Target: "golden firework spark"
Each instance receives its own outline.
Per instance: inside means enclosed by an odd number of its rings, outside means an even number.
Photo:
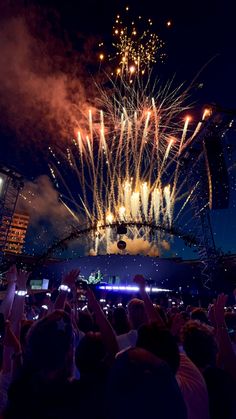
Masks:
[[[116,51],[116,57],[119,60],[118,65],[121,70],[121,73],[132,74],[136,72],[141,74],[150,69],[151,66],[156,63],[158,58],[162,60],[164,56],[162,52],[164,43],[157,34],[153,33],[150,29],[152,23],[151,19],[148,19],[148,27],[144,30],[139,29],[133,20],[131,27],[125,25],[118,14],[113,29],[114,40],[113,45]],[[138,19],[143,19],[140,15]]]
[[[184,194],[185,179],[181,175],[180,157],[182,152],[199,131],[204,120],[210,114],[205,110],[202,121],[193,127],[189,114],[183,119],[183,114],[189,108],[185,104],[187,96],[186,90],[181,93],[181,87],[173,88],[171,83],[167,83],[164,87],[157,83],[152,88],[150,79],[144,83],[138,77],[131,87],[127,78],[121,78],[118,84],[114,82],[110,91],[99,88],[99,111],[88,110],[87,127],[77,131],[77,138],[73,139],[72,147],[67,148],[64,156],[73,172],[74,179],[78,181],[78,197],[73,204],[77,208],[79,220],[84,219],[87,225],[96,226],[94,239],[95,247],[94,251],[98,252],[102,245],[106,252],[114,239],[114,231],[109,226],[122,223],[133,224],[128,227],[127,236],[132,239],[143,238],[150,241],[150,227],[137,227],[138,223],[145,224],[159,225],[170,228],[174,225],[175,216],[181,214],[180,206],[176,211],[176,203],[180,194],[185,197],[182,203],[183,208],[187,205],[190,193]],[[60,173],[60,165],[50,165],[53,176],[59,175],[68,191],[70,200],[74,197]],[[161,233],[156,233],[155,241],[159,246],[162,239]],[[54,152],[50,150],[53,155],[58,159]]]
[[[122,77],[127,76],[130,78],[130,85],[133,81],[132,76],[136,75],[140,76],[146,74],[157,61],[163,62],[165,57],[164,48],[164,43],[157,34],[151,30],[153,23],[151,19],[145,19],[141,16],[138,16],[137,22],[133,21],[125,23],[127,16],[122,17],[119,13],[115,19],[112,33],[114,39],[112,44],[115,49],[114,54],[108,54],[108,57],[111,62],[115,63],[116,67],[111,74],[118,76],[122,75]],[[99,56],[100,64],[105,58],[103,51]],[[128,15],[129,11],[129,5],[125,9],[125,14]],[[104,47],[104,42],[99,43],[99,48]]]

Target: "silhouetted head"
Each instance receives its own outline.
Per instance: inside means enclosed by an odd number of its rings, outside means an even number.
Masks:
[[[168,419],[186,419],[186,412],[184,403],[176,381],[167,364],[162,361],[146,350],[139,348],[132,348],[118,355],[116,360],[111,370],[108,382],[107,395],[107,419],[128,419],[132,418],[139,419],[150,419],[154,417],[158,417]]]
[[[188,321],[182,331],[182,335],[183,347],[186,353],[193,363],[200,368],[204,369],[209,366],[215,366],[216,362],[216,357],[218,350],[215,338],[213,333],[211,329],[206,325],[198,321]]]
[[[79,314],[78,327],[82,332],[86,333],[90,332],[94,330],[94,323],[92,315],[87,311],[86,310],[84,311],[80,311]]]
[[[136,329],[136,330],[142,325],[146,323],[147,323],[147,318],[145,310],[144,302],[140,299],[134,298],[128,304],[128,316],[130,323],[132,329]]]
[[[104,344],[102,340],[101,334],[97,332],[95,333],[89,332],[82,338],[79,344],[76,349],[75,354],[75,362],[76,366],[80,372],[81,375],[93,374],[98,372],[103,366],[103,362],[106,356],[106,349]]]
[[[44,376],[61,375],[69,377],[72,371],[73,359],[73,335],[71,321],[67,313],[61,310],[57,310],[46,316],[31,326],[27,336],[26,344],[25,348],[24,365],[32,374],[37,373],[43,374]]]
[[[117,335],[123,334],[128,332],[130,329],[128,318],[126,311],[124,308],[125,307],[116,307],[113,313],[113,327]]]
[[[204,309],[200,308],[195,308],[191,313],[191,320],[197,320],[201,322],[202,323],[207,324],[209,323],[207,315]]]
[[[168,329],[159,326],[154,322],[147,325],[142,325],[138,331],[138,337],[137,341],[136,346],[147,350],[166,362],[175,375],[180,364],[180,358],[178,346],[176,341]]]

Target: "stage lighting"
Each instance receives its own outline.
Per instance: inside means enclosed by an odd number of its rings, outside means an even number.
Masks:
[[[118,249],[123,250],[126,248],[126,242],[122,240],[118,241],[117,245]]]
[[[121,223],[118,227],[117,225],[117,234],[122,235],[128,234],[127,233],[127,229],[126,225],[122,224]]]

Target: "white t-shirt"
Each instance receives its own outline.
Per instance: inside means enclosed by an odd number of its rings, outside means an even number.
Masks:
[[[206,384],[204,378],[199,370],[185,354],[180,353],[180,366],[176,375],[176,378],[184,399],[186,406],[188,415],[188,419],[209,419],[209,407],[208,394]]]
[[[127,333],[117,336],[117,340],[120,352],[121,351],[136,346],[137,338],[138,335],[137,330],[132,329]]]

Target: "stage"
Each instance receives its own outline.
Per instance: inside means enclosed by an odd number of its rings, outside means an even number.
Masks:
[[[195,293],[201,285],[199,266],[199,262],[190,261],[192,263],[184,262],[180,259],[175,258],[171,259],[160,258],[138,255],[101,255],[99,256],[90,256],[77,258],[72,260],[53,263],[42,268],[42,274],[52,282],[59,283],[61,279],[62,274],[72,269],[80,268],[81,275],[85,280],[90,281],[92,277],[100,276],[100,281],[110,287],[128,287],[133,285],[133,277],[137,274],[142,274],[151,285],[161,289],[177,291],[186,291]]]

